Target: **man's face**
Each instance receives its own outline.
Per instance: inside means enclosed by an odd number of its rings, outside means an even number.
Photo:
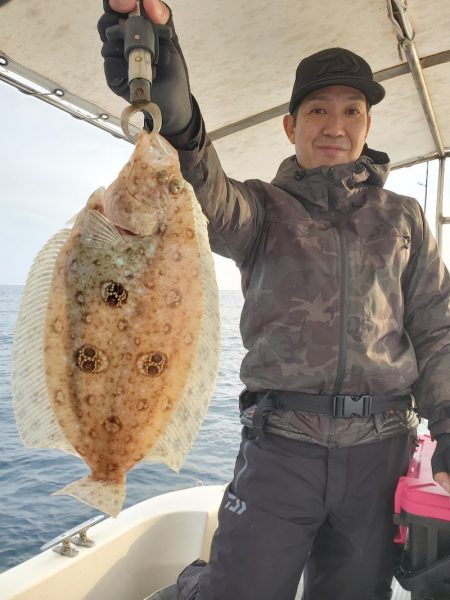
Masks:
[[[370,125],[371,118],[367,111],[366,98],[359,90],[346,86],[329,86],[311,93],[300,103],[295,120],[291,115],[284,115],[284,127],[289,140],[295,145],[297,160],[302,167],[308,169],[323,166],[329,166],[356,161],[361,154]]]

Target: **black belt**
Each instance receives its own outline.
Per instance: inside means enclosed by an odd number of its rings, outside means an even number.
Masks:
[[[367,417],[392,410],[412,407],[412,394],[397,395],[399,396],[382,394],[372,395],[367,394],[361,395],[317,395],[279,390],[271,390],[256,392],[243,391],[240,400],[242,410],[254,404],[257,405],[252,421],[252,428],[258,433],[262,432],[267,415],[274,410],[281,409],[290,409],[310,413],[331,415],[335,417],[348,418],[355,416]]]

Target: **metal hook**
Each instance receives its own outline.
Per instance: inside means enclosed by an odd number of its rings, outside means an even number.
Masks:
[[[133,115],[140,111],[150,113],[153,120],[153,126],[152,133],[159,133],[162,125],[162,116],[159,107],[154,103],[149,102],[144,104],[135,105],[131,105],[124,109],[121,116],[121,126],[124,133],[131,142],[136,143],[139,134],[132,134],[129,129],[130,120]]]

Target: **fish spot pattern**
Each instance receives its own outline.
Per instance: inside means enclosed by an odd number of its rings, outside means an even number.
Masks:
[[[117,324],[119,331],[125,331],[128,327],[128,322],[125,320],[119,320]]]
[[[127,302],[128,296],[128,292],[122,284],[112,281],[106,283],[102,290],[102,297],[106,304],[111,307],[116,308],[120,307]]]
[[[163,353],[159,352],[151,352],[153,353],[144,354],[140,355],[137,360],[137,366],[139,371],[146,376],[151,377],[156,377],[160,376],[166,367],[167,357]]]
[[[182,297],[180,292],[178,289],[174,289],[170,291],[169,291],[166,296],[166,302],[168,306],[173,308],[178,307],[181,302]]]
[[[94,405],[95,401],[95,396],[94,396],[90,394],[85,397],[85,401],[87,405],[92,406]]]
[[[108,366],[108,361],[105,353],[93,346],[89,345],[82,345],[77,351],[75,357],[77,367],[82,371],[86,373],[98,373],[106,370]]]
[[[162,170],[157,173],[157,180],[159,184],[163,185],[168,183],[169,177],[167,170]]]
[[[169,185],[169,190],[172,195],[176,195],[178,194],[182,191],[183,187],[182,183],[178,180],[172,180]]]
[[[111,434],[115,434],[119,432],[122,428],[122,424],[119,418],[115,416],[111,416],[103,422],[103,428],[107,433]]]
[[[55,395],[55,402],[60,405],[62,405],[65,399],[65,397],[64,393],[60,390],[58,390]]]
[[[52,327],[54,332],[59,334],[60,333],[63,331],[63,325],[61,320],[57,318],[58,319],[55,319],[52,325]]]
[[[183,339],[183,340],[186,345],[191,345],[194,339],[192,334],[190,333],[186,333]]]

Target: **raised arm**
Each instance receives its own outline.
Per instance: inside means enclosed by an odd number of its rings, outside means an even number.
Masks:
[[[417,220],[422,222],[422,238],[412,258],[405,283],[405,327],[411,339],[416,353],[419,377],[412,390],[418,404],[420,414],[428,419],[430,432],[437,441],[437,447],[432,460],[433,473],[436,481],[450,493],[450,388],[449,383],[450,361],[450,276],[439,254],[439,250],[421,210]]]
[[[263,228],[264,200],[255,188],[255,183],[249,185],[228,178],[224,172],[214,149],[206,133],[200,110],[191,94],[187,67],[176,34],[170,8],[159,0],[143,0],[143,6],[149,19],[159,26],[166,26],[159,30],[159,59],[155,69],[150,98],[161,108],[163,123],[161,132],[178,151],[183,175],[193,186],[201,206],[209,221],[210,241],[213,251],[233,259],[240,267],[251,255]],[[102,52],[107,83],[113,92],[129,101],[128,69],[122,40],[108,40],[107,29],[118,23],[119,17],[124,17],[136,7],[136,0],[103,0],[105,14],[99,19],[98,28],[103,43]]]

